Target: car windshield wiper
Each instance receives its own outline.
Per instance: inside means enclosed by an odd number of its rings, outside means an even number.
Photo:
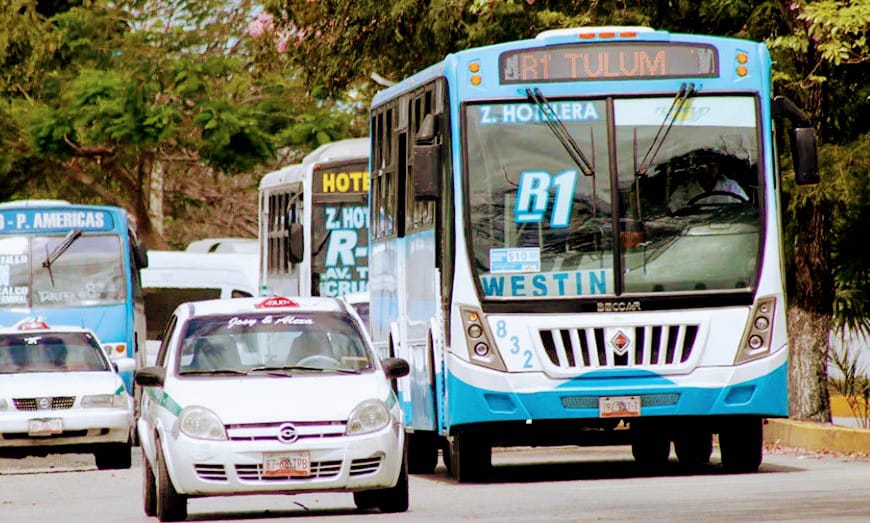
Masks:
[[[539,88],[531,89],[527,87],[526,92],[528,98],[535,103],[544,116],[544,120],[548,127],[557,138],[568,154],[584,175],[589,176],[595,176],[595,169],[593,164],[589,161],[576,141],[567,129],[550,103],[544,96]]]
[[[54,286],[54,281],[51,266],[62,254],[66,252],[75,241],[82,236],[82,230],[74,229],[69,231],[61,243],[54,248],[51,252],[46,252],[46,257],[42,264],[42,267],[46,268],[49,274],[51,285]]]
[[[636,175],[642,176],[647,174],[664,142],[674,124],[676,119],[689,97],[695,93],[695,88],[694,83],[682,83],[672,102],[672,103],[662,122],[658,128],[653,140],[640,163],[635,169]]]
[[[331,372],[336,372],[350,374],[358,374],[361,372],[353,369],[339,368],[329,368],[309,366],[299,365],[279,365],[275,366],[266,366],[254,367],[247,372],[259,372],[292,371],[300,370],[303,371]]]
[[[194,369],[180,372],[179,375],[246,375],[247,373],[243,371],[232,369]]]

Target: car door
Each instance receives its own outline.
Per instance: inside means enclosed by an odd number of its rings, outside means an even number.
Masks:
[[[155,454],[154,439],[164,395],[164,391],[162,386],[145,387],[142,397],[141,415],[138,430],[143,449],[152,464],[156,458]],[[162,336],[161,343],[154,366],[160,367],[167,373],[172,360],[168,357],[170,353],[170,342],[178,320],[177,316],[173,315],[167,323]]]

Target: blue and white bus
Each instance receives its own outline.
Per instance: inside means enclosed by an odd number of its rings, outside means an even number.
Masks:
[[[432,472],[443,444],[447,468],[461,482],[486,476],[494,446],[630,443],[636,461],[648,467],[668,462],[672,441],[681,464],[707,463],[712,455],[714,433],[719,435],[722,463],[728,470],[755,471],[762,461],[762,419],[787,416],[787,348],[777,142],[787,119],[798,185],[817,181],[815,133],[800,110],[787,100],[771,98],[771,57],[763,44],[737,39],[670,33],[642,27],[592,27],[545,32],[532,39],[460,51],[375,95],[371,109],[371,244],[369,264],[372,338],[381,354],[406,358],[412,373],[397,382],[409,437],[409,465],[414,472]]]
[[[48,325],[72,325],[86,327],[95,332],[111,358],[135,358],[138,350],[144,350],[146,328],[140,270],[147,266],[147,254],[126,211],[118,207],[74,204],[59,200],[19,200],[0,204],[0,325],[10,326],[27,317],[41,317]],[[132,372],[122,373],[129,393],[133,395]]]

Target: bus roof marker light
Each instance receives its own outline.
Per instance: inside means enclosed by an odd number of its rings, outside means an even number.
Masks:
[[[580,39],[584,39],[588,40],[590,39],[594,39],[596,36],[594,32],[582,32],[578,34],[578,38]]]
[[[471,62],[468,67],[468,70],[472,73],[478,73],[480,70],[480,66],[479,62]]]
[[[619,35],[622,38],[633,38],[637,37],[637,32],[635,31],[627,31],[623,32],[620,32]]]
[[[748,69],[745,65],[741,65],[737,67],[736,72],[739,77],[746,77],[748,74]]]
[[[472,75],[470,80],[472,85],[477,86],[479,86],[482,82],[481,76],[479,75]]]
[[[740,64],[746,64],[748,61],[748,54],[744,52],[738,52],[737,55],[736,59],[739,65]]]
[[[601,38],[615,38],[616,36],[616,32],[610,31],[603,31],[598,33],[598,37]]]

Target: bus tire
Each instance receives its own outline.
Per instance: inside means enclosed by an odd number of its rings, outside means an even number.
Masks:
[[[636,420],[631,423],[631,440],[632,454],[637,464],[646,468],[660,468],[666,465],[669,460],[671,441],[663,427],[658,426],[659,424],[642,420]]]
[[[763,441],[762,418],[738,418],[728,421],[726,426],[721,429],[719,435],[720,450],[723,468],[730,473],[746,473],[758,471],[762,461],[763,447]]]
[[[408,444],[408,471],[412,474],[433,474],[437,465],[438,455],[438,437],[434,432],[426,431],[406,433]]]
[[[711,432],[704,430],[681,430],[674,438],[674,450],[680,464],[684,466],[694,467],[704,465],[709,463],[713,448],[713,438]]]
[[[476,482],[486,479],[491,469],[491,456],[492,448],[481,436],[471,433],[460,432],[450,437],[450,448],[451,472],[454,478],[460,483]]]
[[[164,522],[171,521],[181,521],[187,518],[187,496],[178,493],[173,485],[166,466],[164,457],[161,450],[159,441],[156,441],[157,463],[158,473],[156,479],[157,492],[156,507],[156,514],[160,521]]]

